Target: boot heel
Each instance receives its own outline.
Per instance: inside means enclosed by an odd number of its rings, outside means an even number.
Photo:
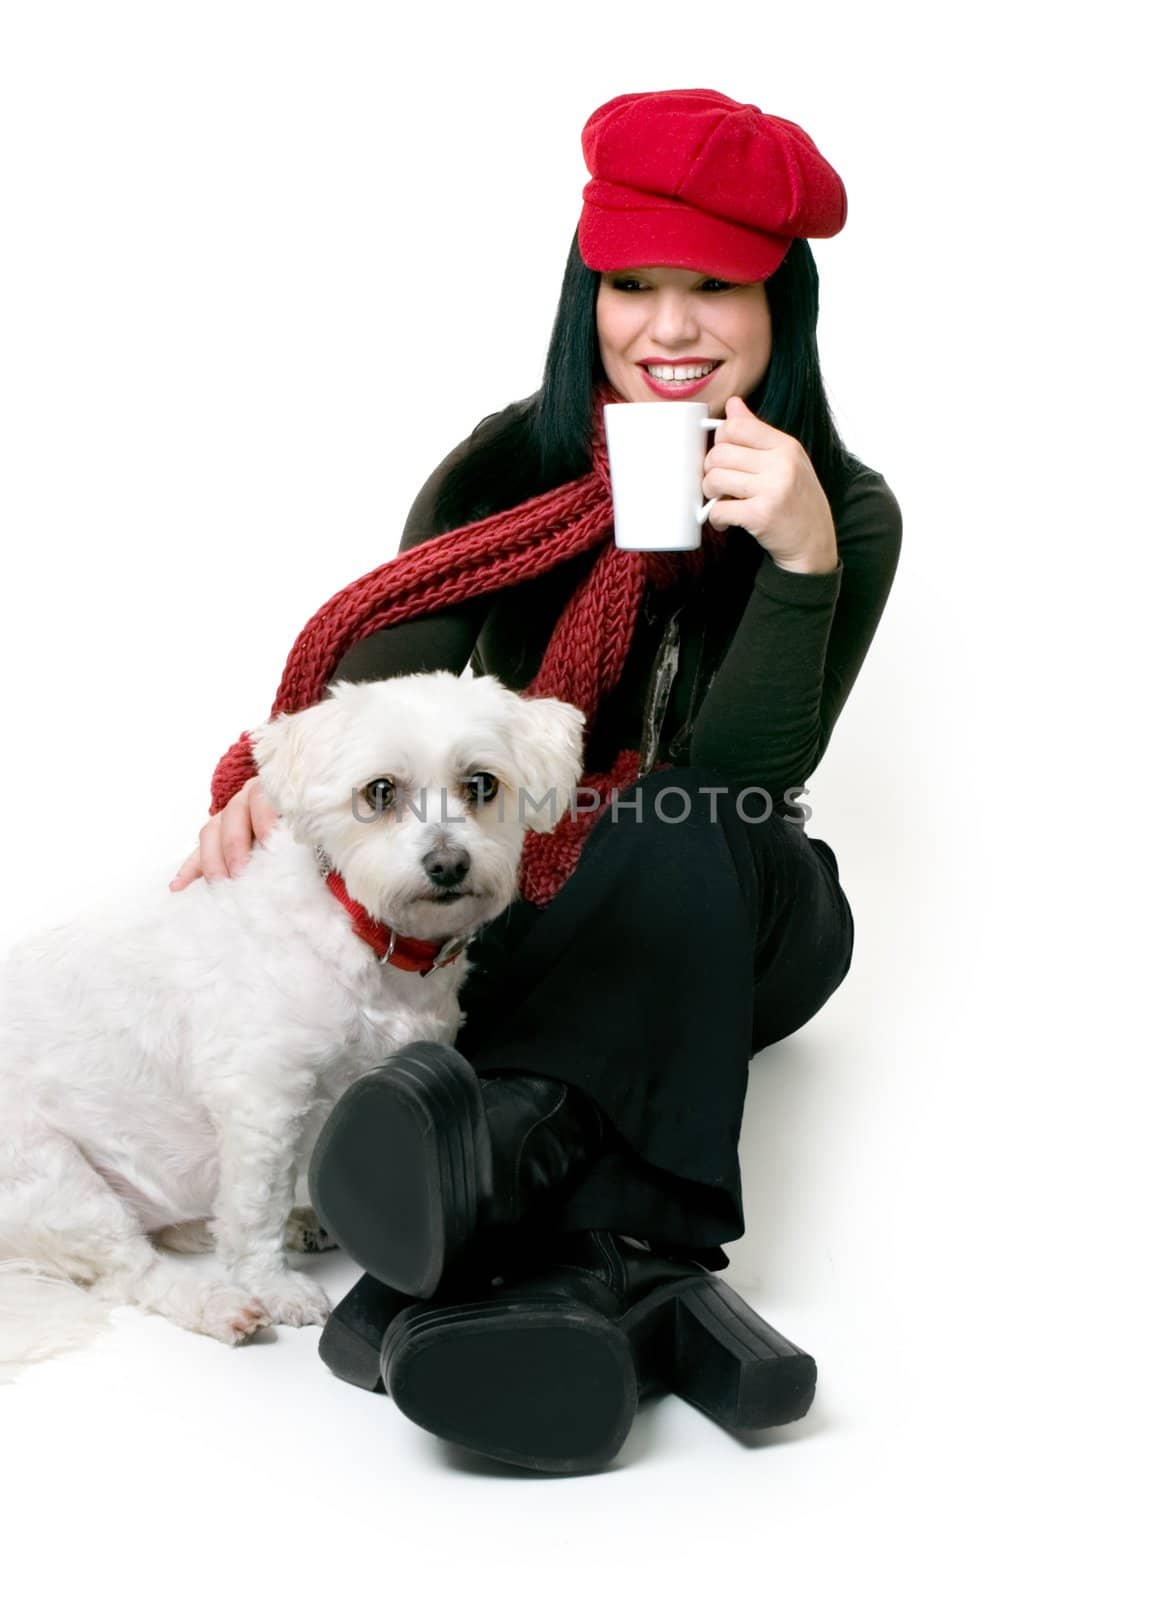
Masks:
[[[381,1344],[394,1318],[412,1302],[410,1298],[365,1274],[334,1308],[322,1329],[318,1349],[321,1359],[335,1376],[348,1383],[382,1395],[385,1391],[381,1370]]]
[[[762,1428],[796,1421],[807,1413],[814,1397],[818,1370],[814,1359],[763,1320],[727,1285],[714,1278],[692,1284],[674,1300],[673,1350],[667,1379],[670,1390],[727,1428]]]

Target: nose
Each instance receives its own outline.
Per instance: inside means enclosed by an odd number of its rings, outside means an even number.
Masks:
[[[431,882],[438,888],[455,888],[469,872],[471,861],[468,851],[461,847],[446,844],[435,847],[424,856],[421,863]]]
[[[664,346],[673,347],[693,341],[698,337],[692,297],[679,287],[668,286],[655,290],[652,302],[653,307],[650,333],[655,342]]]

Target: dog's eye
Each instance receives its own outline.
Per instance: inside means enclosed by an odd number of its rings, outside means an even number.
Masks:
[[[391,805],[394,797],[395,786],[392,780],[385,778],[380,778],[367,785],[364,792],[366,799],[375,813],[379,814]]]
[[[475,799],[478,804],[486,804],[494,798],[499,788],[499,781],[493,774],[486,772],[472,774],[465,782],[466,788],[473,791]]]

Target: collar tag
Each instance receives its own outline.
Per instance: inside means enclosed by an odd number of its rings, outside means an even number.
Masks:
[[[429,969],[421,975],[426,976],[428,972],[440,967],[456,957],[471,943],[476,936],[476,930],[454,937],[445,944],[434,958]]]

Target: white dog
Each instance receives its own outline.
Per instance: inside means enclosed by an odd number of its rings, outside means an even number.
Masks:
[[[464,1018],[456,997],[468,969],[467,940],[515,898],[525,827],[550,832],[571,802],[581,770],[583,712],[562,700],[522,698],[488,675],[467,680],[441,670],[365,684],[335,683],[320,704],[253,729],[252,742],[265,793],[282,819],[239,876],[139,896],[130,906],[47,930],[18,944],[0,968],[0,1367],[45,1356],[87,1337],[113,1304],[133,1304],[234,1345],[263,1325],[323,1323],[330,1307],[320,1287],[286,1260],[286,1230],[314,1143],[332,1104],[351,1082],[414,1039],[452,1042]],[[186,1250],[196,1224],[217,1256],[203,1275],[156,1249],[149,1235]],[[379,954],[354,927],[360,906],[375,920]]]

